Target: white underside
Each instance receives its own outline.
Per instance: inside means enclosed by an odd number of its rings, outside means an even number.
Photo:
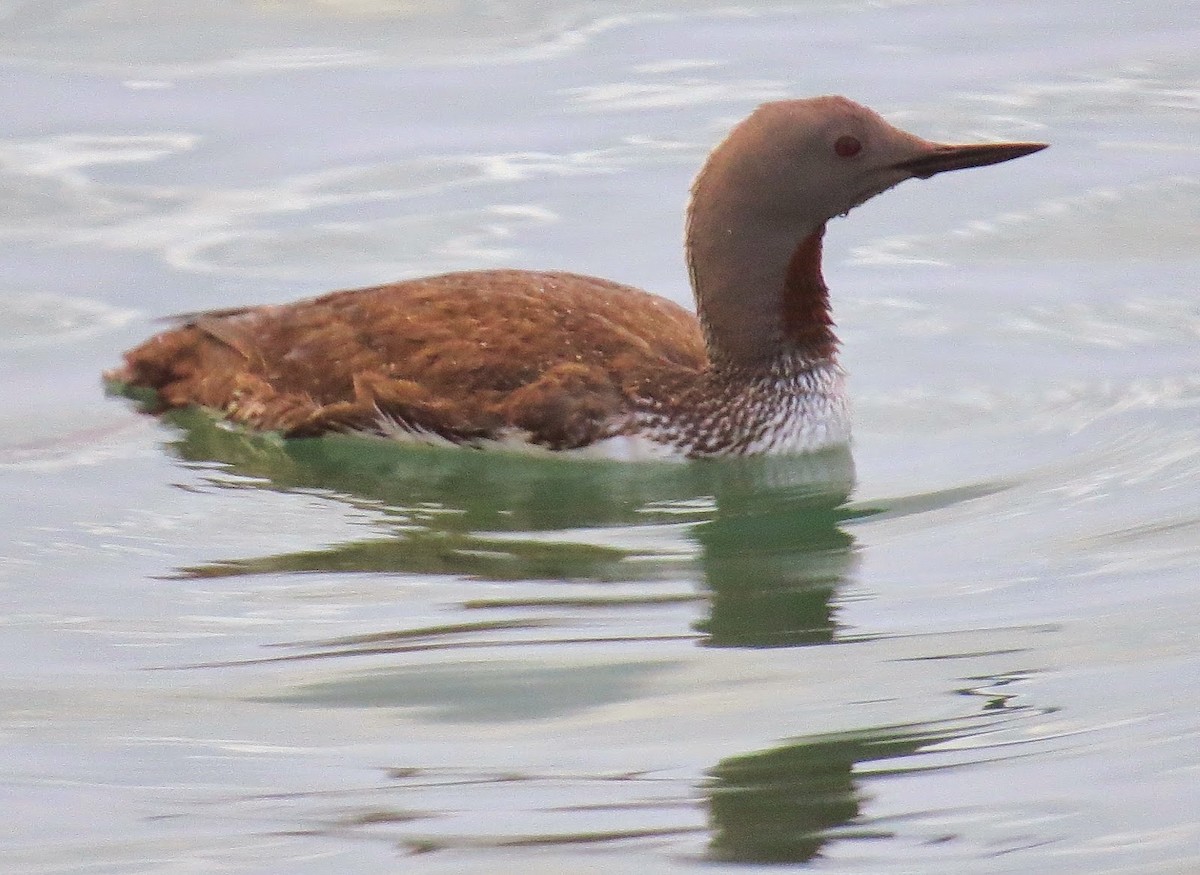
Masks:
[[[457,443],[431,432],[409,428],[390,420],[380,420],[380,428],[386,438],[400,443],[429,446],[460,447],[490,451],[511,452],[535,456],[617,460],[622,461],[684,461],[688,458],[681,448],[655,441],[641,435],[616,435],[579,448],[563,450],[554,450],[531,441],[529,432],[514,429],[492,439],[479,439],[464,443]]]
[[[512,452],[535,456],[601,459],[631,462],[654,461],[685,461],[691,458],[685,447],[659,442],[642,435],[619,435],[603,439],[583,447],[563,450],[555,450],[530,441],[528,433],[515,430],[495,439],[477,439],[464,444],[451,441],[441,436],[426,432],[391,428],[384,437],[399,443],[430,446],[461,447],[491,451]],[[835,447],[846,446],[849,442],[849,431],[828,434],[822,440],[812,440],[813,435],[802,441],[780,441],[763,448],[753,447],[739,455],[792,455],[817,452]]]
[[[714,455],[800,455],[848,445],[850,441],[850,409],[844,390],[844,376],[835,363],[809,370],[804,377],[802,391],[798,391],[794,381],[788,381],[776,396],[782,400],[767,412],[759,440],[739,448],[736,453],[719,453]],[[513,429],[494,438],[473,440],[462,445],[439,435],[381,416],[378,426],[384,437],[403,443],[445,447],[464,446],[476,449],[513,452],[534,455],[628,461],[683,461],[697,456],[690,444],[673,440],[670,431],[654,430],[615,435],[576,449],[553,450],[531,441],[529,432]],[[626,430],[630,422],[613,422],[612,432]]]
[[[479,439],[459,444],[434,433],[397,427],[393,423],[383,429],[385,438],[404,444],[449,447],[467,447],[480,450],[510,452],[536,456],[615,460],[629,462],[658,461],[685,461],[693,457],[687,447],[661,442],[644,435],[616,435],[579,448],[555,450],[531,441],[529,433],[515,430],[492,439]],[[838,423],[838,427],[785,429],[772,440],[751,446],[736,455],[793,455],[818,452],[850,443],[849,425]]]
[[[681,448],[655,441],[641,435],[619,435],[598,441],[590,445],[566,452],[573,457],[605,459],[634,462],[662,460],[671,461],[685,461],[687,457]]]

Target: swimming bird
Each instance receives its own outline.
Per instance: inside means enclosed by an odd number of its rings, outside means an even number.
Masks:
[[[905,180],[1006,161],[1044,149],[1046,144],[1017,142],[953,145],[931,142],[894,127],[876,113],[841,96],[766,102],[745,119],[714,149],[693,183],[686,221],[686,256],[697,314],[648,292],[599,278],[555,271],[485,270],[454,273],[329,294],[299,302],[192,314],[124,355],[124,365],[105,374],[113,384],[155,390],[155,411],[196,405],[212,409],[236,424],[297,438],[332,432],[366,432],[404,440],[483,447],[516,446],[621,458],[685,458],[812,452],[849,443],[849,409],[821,260],[825,223]]]

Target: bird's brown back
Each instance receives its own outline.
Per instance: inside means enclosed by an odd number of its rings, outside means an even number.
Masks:
[[[581,446],[603,436],[597,432],[637,396],[666,400],[707,366],[705,344],[696,318],[681,306],[639,290],[596,278],[564,273],[505,270],[455,273],[358,290],[339,291],[299,303],[191,315],[180,327],[161,333],[125,354],[125,366],[108,376],[115,381],[156,390],[162,408],[199,405],[217,409],[236,422],[293,436],[315,435],[332,430],[374,430],[384,416],[405,429],[428,432],[457,441],[494,437],[509,427],[529,433],[535,442],[557,449]]]

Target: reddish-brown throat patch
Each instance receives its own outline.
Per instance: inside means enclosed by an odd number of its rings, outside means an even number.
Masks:
[[[832,329],[833,323],[830,312],[829,295],[821,270],[822,242],[825,226],[822,226],[799,242],[789,262],[782,293],[781,312],[783,335],[786,342],[794,348],[817,359],[832,358],[837,348],[837,339]]]

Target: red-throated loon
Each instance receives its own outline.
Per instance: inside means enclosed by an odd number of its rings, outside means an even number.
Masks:
[[[114,382],[156,390],[159,409],[200,405],[251,428],[307,437],[330,432],[371,432],[400,439],[482,446],[515,444],[628,459],[800,453],[843,445],[850,439],[849,414],[820,257],[826,222],[907,179],[1006,161],[1046,148],[1040,143],[937,144],[899,130],[870,109],[833,96],[764,103],[715,148],[694,183],[687,215],[686,253],[698,316],[658,296],[606,280],[567,273],[509,270],[461,272],[330,294],[300,302],[196,314],[125,354],[125,364],[105,375]]]

